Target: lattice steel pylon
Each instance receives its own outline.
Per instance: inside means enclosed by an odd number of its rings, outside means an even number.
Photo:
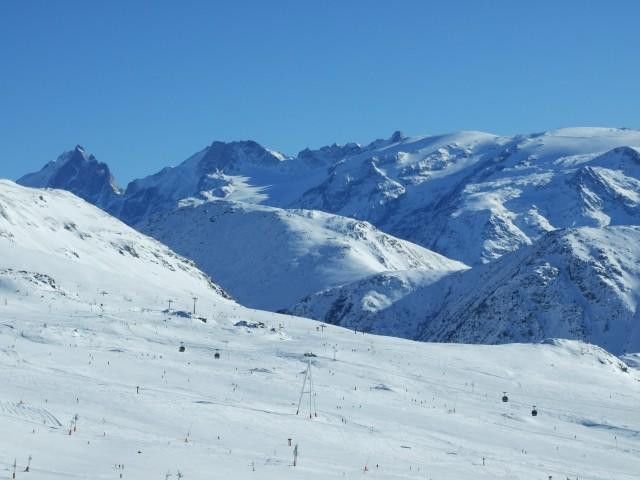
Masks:
[[[296,415],[299,414],[304,394],[308,394],[309,402],[309,418],[317,417],[317,413],[316,394],[313,383],[312,373],[311,366],[311,362],[312,361],[308,360],[302,387],[300,394]],[[305,389],[307,386],[307,381],[309,389],[305,391]]]

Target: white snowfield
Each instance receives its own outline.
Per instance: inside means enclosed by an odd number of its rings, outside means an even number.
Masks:
[[[533,479],[636,480],[640,471],[640,372],[600,348],[571,340],[495,346],[423,343],[359,333],[306,319],[247,309],[234,303],[202,273],[174,253],[69,194],[57,191],[37,191],[0,181],[0,478],[11,478],[16,460],[16,479],[82,479],[320,479],[345,478],[414,479]],[[313,395],[305,394],[296,416],[307,361],[312,365]],[[196,315],[189,314],[196,296]],[[297,445],[297,466],[292,465]],[[505,391],[509,402],[500,401]]]
[[[327,288],[349,283],[380,272],[414,269],[441,276],[467,267],[460,262],[454,261],[419,246],[383,233],[368,223],[322,212],[303,210],[286,210],[267,206],[225,201],[198,201],[194,199],[168,214],[158,214],[147,223],[139,225],[140,230],[161,241],[182,255],[195,261],[202,270],[211,275],[242,305],[273,311],[288,308],[306,296]]]

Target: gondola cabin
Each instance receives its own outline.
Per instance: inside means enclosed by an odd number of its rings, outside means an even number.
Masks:
[[[502,401],[503,402],[505,403],[508,402],[508,395],[507,397],[506,392],[503,392]]]
[[[531,412],[531,415],[535,417],[539,414],[538,413],[536,406],[533,406],[533,408]]]

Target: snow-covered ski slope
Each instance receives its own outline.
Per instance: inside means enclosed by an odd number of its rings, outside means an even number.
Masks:
[[[640,468],[640,373],[597,347],[571,341],[491,346],[422,343],[364,334],[300,318],[247,309],[232,302],[202,273],[167,249],[65,192],[28,190],[3,181],[0,200],[0,259],[0,477],[11,478],[15,458],[18,479],[177,479],[209,479],[213,478],[316,479],[370,477],[384,479],[547,479],[637,479]],[[308,396],[304,396],[299,416],[295,414],[308,360],[311,364],[314,386],[310,412]],[[292,467],[294,445],[298,445],[298,466]],[[192,296],[197,296],[196,315],[191,315]],[[23,472],[31,454],[31,472]],[[530,416],[534,404],[540,414]],[[505,390],[510,401],[500,401]],[[169,312],[166,299],[174,299]]]
[[[110,298],[102,317],[74,298],[20,284],[20,293],[2,289],[0,339],[0,474],[8,478],[14,457],[22,470],[29,455],[33,456],[31,474],[18,473],[18,479],[115,479],[158,479],[180,471],[186,479],[230,478],[297,479],[355,478],[362,476],[384,479],[533,479],[537,478],[636,479],[640,468],[640,414],[637,401],[640,391],[640,374],[598,348],[567,340],[551,344],[484,346],[422,343],[358,333],[332,326],[319,330],[317,321],[249,310],[230,304],[201,304],[208,321],[166,315],[162,302],[141,304],[134,291],[131,302]],[[308,397],[304,396],[299,416],[295,414],[307,359],[312,362],[314,416],[310,420]],[[298,466],[292,468],[293,450],[287,439],[299,448]],[[239,322],[264,323],[264,328],[233,326]],[[78,415],[76,430],[69,433],[73,416]],[[500,402],[503,390],[509,397],[509,403]],[[537,417],[530,416],[533,404],[539,412]],[[188,309],[186,301],[174,306]]]

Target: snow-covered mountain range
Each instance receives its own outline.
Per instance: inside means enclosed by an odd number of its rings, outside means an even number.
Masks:
[[[426,343],[362,333],[301,318],[245,308],[231,300],[193,264],[70,193],[27,188],[0,181],[0,432],[0,477],[21,479],[209,479],[215,477],[241,479],[345,479],[364,475],[380,479],[432,478],[436,479],[563,478],[635,480],[640,467],[640,418],[636,404],[640,391],[640,371],[597,346],[568,340],[494,346]],[[592,257],[578,232],[568,242],[589,261]],[[613,228],[609,238],[601,238],[600,246],[614,245],[623,233]],[[190,313],[195,295],[197,315]]]
[[[304,208],[324,211],[370,222],[384,231],[471,265],[488,262],[533,241],[547,231],[567,227],[618,225],[638,222],[638,182],[640,166],[640,131],[627,129],[571,128],[530,135],[503,137],[477,132],[462,132],[443,136],[406,138],[397,132],[388,140],[378,140],[366,146],[352,144],[302,151],[294,158],[269,150],[252,141],[224,143],[216,142],[175,167],[168,167],[153,175],[131,182],[123,192],[115,184],[106,166],[87,156],[79,147],[45,166],[41,172],[27,175],[17,182],[30,186],[67,189],[134,225],[161,211],[171,211],[185,198],[222,199],[287,208]]]
[[[396,131],[389,139],[363,144],[334,145],[287,156],[250,141],[216,142],[181,163],[119,189],[111,178],[105,183],[105,168],[85,155],[65,154],[40,172],[23,177],[19,182],[35,186],[68,189],[119,217],[125,222],[169,244],[174,250],[192,259],[233,294],[252,305],[289,311],[346,325],[413,338],[495,342],[532,339],[551,333],[605,342],[613,349],[639,348],[635,339],[625,344],[609,338],[616,328],[602,332],[589,308],[575,310],[580,327],[549,328],[542,310],[526,311],[531,305],[525,301],[510,303],[513,313],[507,323],[526,317],[526,328],[514,324],[512,329],[499,327],[480,309],[473,310],[479,331],[460,327],[460,336],[446,330],[441,319],[459,326],[446,312],[455,312],[465,304],[466,294],[444,295],[437,290],[451,280],[443,278],[463,265],[432,268],[430,261],[415,262],[417,249],[433,260],[435,253],[474,267],[470,272],[459,272],[451,278],[473,278],[506,254],[527,252],[534,248],[552,248],[549,232],[580,227],[596,228],[640,224],[640,130],[607,128],[567,128],[536,134],[507,137],[478,132],[462,132],[439,136],[407,137]],[[403,246],[402,251],[390,252],[366,238],[355,239],[343,225],[353,224],[344,217],[369,222],[372,236],[384,235]],[[628,325],[637,309],[631,300],[626,307],[600,311],[613,324]],[[545,293],[558,315],[583,298]],[[593,270],[585,269],[570,276],[570,285],[590,285]],[[229,208],[234,211],[228,220],[212,222],[206,211]],[[602,268],[609,269],[616,258],[627,258],[626,253],[613,250]],[[636,288],[637,273],[630,268],[625,288]],[[78,158],[85,168],[66,168],[66,157]],[[617,235],[636,242],[632,229],[616,229]],[[410,299],[428,291],[428,297],[409,309]],[[242,275],[232,268],[235,261],[243,262]],[[79,170],[86,179],[86,187],[77,180]],[[447,306],[438,304],[440,298],[446,298]]]

